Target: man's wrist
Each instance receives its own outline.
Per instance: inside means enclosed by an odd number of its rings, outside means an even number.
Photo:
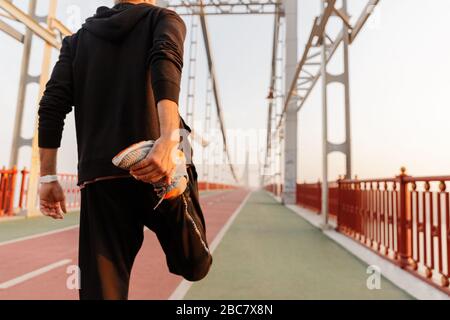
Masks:
[[[42,184],[46,184],[56,182],[58,181],[58,177],[55,173],[54,175],[45,175],[40,177],[39,179],[39,183]]]
[[[175,145],[179,143],[180,141],[176,139],[174,139],[174,135],[173,134],[171,135],[161,135],[159,139],[161,143],[162,142],[167,143],[173,145]]]

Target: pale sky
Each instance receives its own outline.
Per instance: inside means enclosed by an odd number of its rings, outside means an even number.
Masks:
[[[352,126],[353,173],[361,177],[383,177],[396,175],[403,164],[412,175],[449,175],[450,150],[447,146],[447,139],[450,99],[450,44],[446,39],[446,30],[450,29],[449,11],[450,2],[446,0],[381,0],[376,12],[350,49],[350,70]],[[267,103],[266,99],[269,83],[273,18],[269,16],[216,16],[208,18],[218,80],[227,127],[242,133],[257,132],[261,135],[266,127]],[[18,85],[21,57],[21,45],[4,34],[0,34],[0,86],[2,90],[0,97],[0,165],[8,165]],[[321,124],[320,120],[321,88],[319,83],[299,115],[299,181],[317,181],[321,174]],[[59,171],[77,172],[73,113],[68,117],[59,159]],[[92,14],[98,5],[111,5],[111,0],[59,0],[58,17],[65,23],[72,24],[74,9],[80,8],[83,19]],[[337,86],[329,91],[329,133],[331,141],[342,142],[343,134],[342,97]],[[315,15],[320,11],[320,0],[299,0],[299,54],[301,54]],[[205,98],[206,61],[202,45],[198,59],[197,116],[201,129]],[[29,86],[23,135],[31,136],[36,109],[37,85]],[[41,63],[42,42],[36,38],[32,63],[32,74],[38,75]],[[330,159],[330,178],[334,178],[344,170],[342,156],[332,155]],[[350,14],[356,19],[366,0],[348,0]],[[30,153],[28,147],[21,151],[19,167],[29,166]],[[258,146],[254,143],[250,145],[252,162],[256,162]],[[342,65],[338,54],[329,69],[337,71]],[[232,146],[231,152],[241,158],[245,150]],[[44,13],[49,1],[39,0],[39,12]],[[28,0],[21,0],[14,2],[25,10]],[[183,113],[185,102],[184,93],[179,105]],[[230,140],[236,141],[236,131],[232,131]],[[190,18],[185,18],[186,24],[190,27]],[[186,78],[183,82],[183,90],[186,91]],[[190,37],[185,43],[187,52]],[[185,63],[185,79],[188,70]]]

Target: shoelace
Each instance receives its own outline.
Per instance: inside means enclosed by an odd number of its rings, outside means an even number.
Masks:
[[[157,183],[153,185],[157,196],[159,199],[158,203],[156,205],[153,209],[154,210],[156,210],[161,204],[164,200],[166,195],[167,195],[169,189],[169,185],[168,185],[164,183]]]
[[[175,188],[182,176],[178,177],[176,177],[172,179],[172,183],[171,184],[167,184],[163,182],[160,182],[153,184],[154,189],[159,200],[154,209],[155,210],[159,207],[164,200],[169,191],[170,191]]]

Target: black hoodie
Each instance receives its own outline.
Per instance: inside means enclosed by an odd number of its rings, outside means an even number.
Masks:
[[[132,144],[144,140],[156,139],[160,136],[157,108],[158,101],[168,99],[178,103],[183,62],[183,48],[186,32],[186,28],[181,18],[173,11],[146,4],[134,4],[127,3],[117,5],[112,8],[100,7],[95,15],[87,20],[81,29],[72,36],[64,38],[59,59],[55,66],[41,101],[39,111],[39,148],[59,148],[61,140],[65,117],[74,106],[78,147],[78,184],[101,177],[125,174],[125,172],[113,166],[111,160],[117,153]]]

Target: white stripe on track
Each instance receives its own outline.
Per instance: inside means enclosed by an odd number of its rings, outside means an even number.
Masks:
[[[68,259],[64,259],[41,268],[22,275],[13,279],[7,281],[2,283],[0,283],[0,290],[3,289],[7,289],[31,279],[38,276],[48,272],[59,267],[66,265],[72,262],[72,260]]]
[[[57,268],[68,264],[73,261],[69,259],[65,259],[30,272],[15,278],[2,283],[0,283],[0,290],[9,288]],[[23,237],[2,242],[0,242],[0,246],[16,243],[56,234],[72,230],[79,228],[79,225],[76,225],[68,227]],[[250,192],[239,207],[221,230],[216,236],[210,247],[211,252],[213,252],[236,217],[244,205],[247,201],[251,194]],[[192,284],[184,280],[175,291],[172,295],[176,298],[178,295],[181,299],[186,294]],[[226,192],[219,192],[219,193],[202,196],[207,198],[219,195]],[[184,290],[180,290],[184,287],[186,287]],[[188,286],[184,283],[185,281]]]
[[[74,225],[74,226],[67,227],[42,233],[37,234],[14,239],[2,242],[0,242],[0,246],[4,246],[5,245],[23,241],[37,238],[55,234],[75,229],[79,227],[78,225]]]
[[[18,242],[34,239],[41,237],[42,237],[55,234],[62,232],[67,231],[78,228],[79,227],[78,223],[77,225],[72,226],[59,229],[41,233],[36,234],[28,236],[18,238],[1,242],[0,241],[0,246],[6,245]],[[203,198],[208,199],[206,198],[217,196],[226,193],[231,192],[229,191],[219,191],[221,192],[204,195],[204,196],[200,195],[200,198]]]
[[[213,253],[220,243],[228,230],[231,226],[238,215],[242,210],[245,205],[247,204],[248,200],[253,193],[254,192],[249,192],[249,193],[242,202],[216,236],[210,246],[211,253]],[[183,279],[176,289],[168,299],[169,300],[182,300],[185,296],[191,287],[193,283]]]

